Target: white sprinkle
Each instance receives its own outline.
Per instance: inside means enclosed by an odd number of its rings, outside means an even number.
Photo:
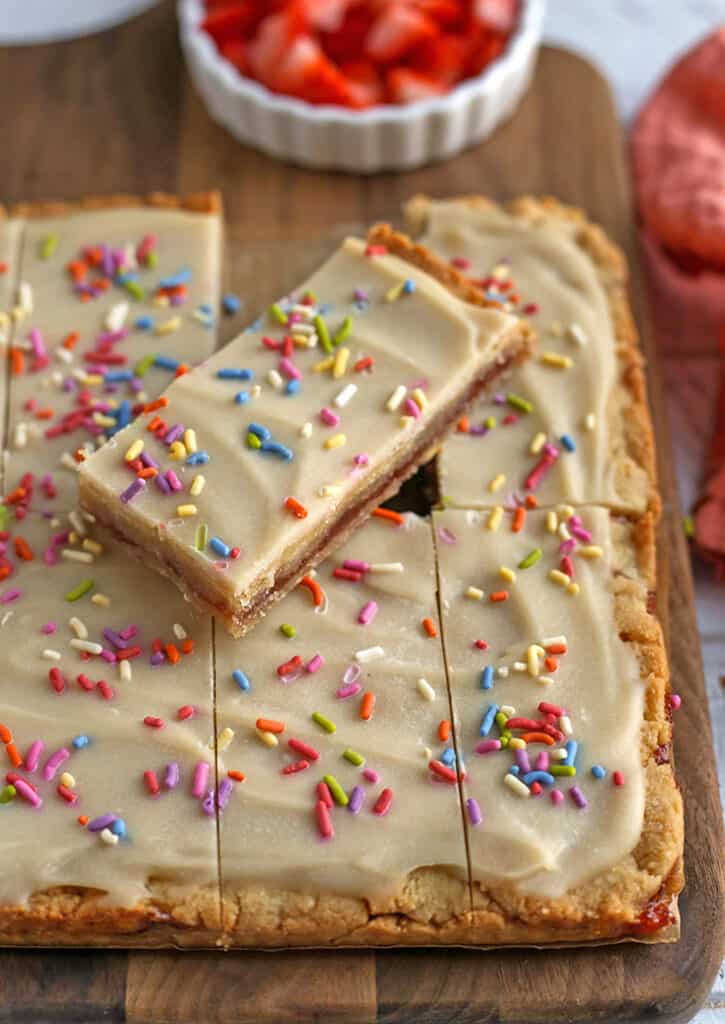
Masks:
[[[370,564],[369,572],[373,572],[386,574],[403,573],[404,571],[404,565],[400,562],[392,562],[388,563],[374,563]]]
[[[345,407],[354,396],[358,389],[357,384],[349,383],[337,394],[333,400],[334,405],[339,408]]]
[[[588,340],[583,328],[578,323],[574,322],[570,324],[568,329],[571,339],[581,346],[586,345]]]
[[[87,527],[78,509],[74,509],[68,514],[68,518],[73,528],[81,537],[85,537],[87,533]]]
[[[407,390],[404,385],[398,385],[387,400],[386,407],[390,412],[395,412],[400,406],[406,394]]]
[[[67,365],[71,364],[73,360],[73,352],[61,346],[55,349],[54,354],[55,358]]]
[[[119,677],[124,682],[130,682],[132,679],[132,667],[130,661],[127,659],[121,659],[118,664],[119,670]]]
[[[78,618],[74,616],[69,619],[69,626],[77,638],[84,640],[88,638],[88,630],[85,624]]]
[[[571,721],[568,715],[563,715],[559,717],[558,722],[559,727],[562,733],[567,736],[571,736],[573,732],[573,729]]]
[[[477,600],[482,600],[485,595],[484,591],[474,586],[469,586],[465,592],[465,596],[470,599]]]
[[[508,717],[513,717],[516,713],[515,707],[508,705],[503,705],[499,708],[501,712]]]
[[[315,307],[299,303],[295,303],[290,308],[290,312],[298,314],[307,320],[313,320],[317,313]],[[304,325],[295,324],[295,330],[299,327],[304,326]]]
[[[418,691],[424,699],[430,702],[434,701],[436,696],[434,689],[428,681],[421,677],[417,681],[416,686]]]
[[[18,288],[18,305],[22,314],[29,314],[33,312],[34,305],[33,298],[33,290],[31,284],[26,281],[20,281]]]
[[[126,320],[129,310],[129,302],[121,301],[111,307],[105,317],[105,326],[108,331],[115,332],[120,331]]]
[[[556,636],[541,639],[541,645],[544,647],[548,647],[556,645],[567,645],[567,639],[565,635],[560,635]]]
[[[77,650],[98,656],[103,650],[103,646],[98,643],[76,638],[70,639],[70,646]]]
[[[544,686],[549,686],[553,684],[553,679],[549,677],[544,676],[540,676],[536,679],[538,683]]]
[[[567,524],[564,522],[560,522],[557,531],[559,536],[562,540],[567,541],[571,539],[571,535],[568,528]]]
[[[555,748],[549,750],[550,759],[557,761],[561,761],[565,760],[568,756],[568,752],[563,748]]]
[[[355,660],[359,663],[366,663],[377,659],[384,656],[384,649],[380,646],[374,646],[369,648],[358,650],[354,655]]]
[[[520,797],[525,798],[530,796],[530,790],[522,781],[515,776],[509,773],[504,776],[504,783],[515,793]]]
[[[596,418],[595,413],[591,412],[585,416],[584,422],[585,428],[589,431],[593,431],[596,427]]]
[[[174,623],[172,628],[175,636],[177,639],[182,640],[186,639],[188,634],[184,627],[178,623]]]
[[[322,485],[318,490],[318,496],[323,497],[334,497],[342,491],[342,485],[326,484],[328,485]]]
[[[44,649],[42,652],[42,657],[48,660],[60,661],[62,657],[61,653],[56,650],[52,649]]]
[[[251,387],[250,391],[250,395],[253,400],[260,397],[262,389],[260,384],[256,384]]]
[[[499,666],[496,671],[498,677],[503,678],[508,678],[510,670],[508,666]]]
[[[300,436],[304,438],[309,438],[312,434],[313,425],[311,421],[306,421],[300,429]]]
[[[103,828],[100,833],[100,838],[105,844],[110,845],[115,845],[119,842],[119,837],[108,828]]]
[[[284,381],[281,375],[276,369],[272,368],[267,372],[266,378],[269,384],[276,390],[281,390],[284,384]]]
[[[522,661],[515,661],[512,665],[513,670],[519,672],[527,672],[527,664]]]
[[[21,449],[25,447],[27,443],[27,426],[25,422],[19,421],[16,425],[14,432],[13,445],[15,449]]]
[[[67,548],[63,548],[60,553],[62,558],[68,561],[72,561],[85,564],[91,564],[95,561],[93,553]]]

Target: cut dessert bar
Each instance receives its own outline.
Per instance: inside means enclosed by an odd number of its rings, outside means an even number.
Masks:
[[[5,777],[0,792],[4,827],[0,839],[0,943],[171,945],[210,944],[221,934],[214,796],[214,739],[211,622],[197,616],[167,583],[126,558],[110,538],[75,514],[60,525],[32,512],[20,520],[12,516],[5,521],[0,589],[0,718]]]
[[[648,609],[654,566],[652,519],[645,517],[635,524],[611,519],[606,508],[556,509],[509,513],[455,510],[434,513],[443,632],[464,801],[473,891],[472,940],[479,943],[583,941],[622,938],[667,940],[678,935],[677,894],[682,886],[683,805],[672,772],[670,706],[667,665],[660,625]]]
[[[468,941],[470,898],[446,684],[437,613],[434,553],[430,522],[411,515],[370,518],[340,550],[274,608],[240,642],[216,630],[216,668],[220,784],[227,791],[220,814],[220,846],[226,940],[233,945],[452,943]]]
[[[171,578],[194,604],[216,614],[234,635],[241,635],[314,564],[320,561],[421,464],[483,386],[504,368],[527,354],[531,334],[523,322],[486,305],[482,293],[406,239],[383,226],[372,230],[368,243],[351,238],[291,297],[272,307],[262,324],[252,327],[196,370],[179,378],[140,418],[84,463],[80,477],[82,504],[147,564]]]
[[[21,239],[21,222],[15,218],[10,219],[6,215],[4,209],[0,206],[0,449],[5,424],[6,410],[9,386],[8,380],[10,371],[8,351],[13,337],[15,325],[20,310],[19,297],[19,258]],[[0,457],[0,493],[2,489],[4,466]]]
[[[77,502],[76,451],[94,451],[95,445],[131,421],[139,408],[165,388],[181,368],[194,365],[211,354],[215,346],[221,251],[221,216],[219,196],[210,193],[180,199],[156,194],[145,199],[119,196],[70,204],[23,204],[13,211],[21,242],[16,274],[23,283],[21,293],[0,302],[0,309],[14,308],[14,330],[10,351],[10,394],[6,447],[10,450],[5,481],[6,490],[14,491],[31,456],[34,475],[51,508],[70,510]]]
[[[636,332],[627,298],[627,267],[622,253],[581,212],[550,199],[521,198],[503,206],[479,197],[437,201],[418,196],[406,205],[408,221],[427,247],[478,282],[489,296],[504,300],[507,307],[528,317],[538,334],[538,355],[513,371],[508,380],[482,397],[444,446],[439,459],[440,490],[447,503],[462,507],[491,507],[507,495],[534,494],[542,505],[562,502],[602,504],[630,514],[640,514],[658,501],[655,489],[654,445]]]

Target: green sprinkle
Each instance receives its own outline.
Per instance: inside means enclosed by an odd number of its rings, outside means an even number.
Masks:
[[[208,539],[208,525],[204,523],[199,525],[198,524],[195,534],[195,547],[197,551],[204,551],[207,545]]]
[[[344,758],[355,766],[360,767],[365,764],[365,758],[357,752],[349,748],[342,753]]]
[[[9,517],[9,511],[7,505],[0,505],[0,530],[4,530],[8,521]]]
[[[261,439],[255,434],[249,431],[246,436],[246,441],[249,448],[256,449],[260,449],[262,444]]]
[[[94,588],[94,580],[89,578],[89,579],[84,580],[73,589],[66,593],[65,597],[66,601],[71,602],[77,601]]]
[[[508,747],[510,739],[512,738],[512,733],[505,731],[501,733],[499,738],[501,745],[501,749]]]
[[[279,627],[281,633],[288,638],[292,639],[296,637],[297,633],[295,627],[290,624],[283,624]]]
[[[40,258],[44,260],[50,259],[57,249],[59,239],[57,234],[50,234],[42,242],[40,248]]]
[[[146,255],[144,259],[144,265],[151,269],[155,268],[158,264],[158,253],[154,250],[150,250]]]
[[[281,325],[288,325],[288,318],[286,314],[279,304],[275,303],[269,307],[269,316],[276,322]]]
[[[16,797],[16,788],[12,785],[9,784],[4,787],[0,793],[0,804],[5,804],[10,802]]]
[[[336,778],[331,775],[324,775],[323,779],[336,803],[342,806],[346,806],[349,802],[347,794]]]
[[[323,317],[318,314],[315,317],[313,322],[321,344],[326,352],[332,352],[333,348],[328,327]]]
[[[351,316],[346,316],[342,323],[333,336],[332,341],[334,345],[338,345],[347,339],[352,330],[353,320]]]
[[[542,550],[539,548],[535,548],[524,557],[518,564],[518,569],[528,569],[537,563],[542,557]]]
[[[151,354],[147,354],[138,361],[134,368],[134,374],[139,377],[143,377],[154,363],[155,355]]]
[[[503,730],[506,726],[508,720],[508,716],[502,712],[498,711],[495,717],[495,722],[499,729]]]
[[[508,404],[522,412],[529,413],[533,411],[533,404],[515,393],[509,392],[506,397]]]
[[[695,526],[693,517],[690,515],[685,515],[683,518],[683,530],[686,538],[691,539],[695,536]]]
[[[127,292],[134,298],[139,301],[142,301],[145,297],[145,291],[137,281],[129,279],[124,282],[124,286]]]
[[[493,416],[488,416],[484,421],[484,426],[488,429],[494,429],[497,425],[497,419]]]
[[[320,712],[314,712],[311,716],[312,720],[327,732],[332,733],[336,733],[336,725],[329,719]]]
[[[550,765],[549,770],[550,774],[557,776],[565,776],[572,777],[576,775],[576,767],[572,765],[556,765]]]

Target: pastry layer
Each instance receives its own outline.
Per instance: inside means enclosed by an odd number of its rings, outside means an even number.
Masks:
[[[527,315],[538,335],[538,354],[513,371],[498,393],[481,399],[459,431],[447,441],[439,458],[440,491],[448,503],[461,507],[491,507],[506,493],[534,493],[543,505],[564,501],[602,504],[633,515],[657,508],[653,438],[637,336],[627,297],[627,267],[622,253],[580,211],[551,199],[522,198],[501,206],[479,196],[437,201],[418,196],[406,205],[407,220],[429,248],[477,281],[490,296],[506,300],[508,308]]]
[[[427,253],[384,228],[378,228],[368,244],[351,239],[289,299],[272,308],[264,325],[255,325],[195,371],[179,378],[163,397],[164,407],[154,406],[82,466],[81,500],[98,518],[180,586],[189,599],[218,612],[231,632],[239,636],[315,561],[319,561],[354,522],[416,468],[466,402],[498,368],[529,350],[527,327],[496,309],[462,303],[454,293],[485,301],[453,271],[442,269],[443,285],[419,266],[433,272],[436,263]],[[160,471],[154,480],[139,480],[125,456],[139,447]]]
[[[6,440],[9,451],[5,488],[15,489],[30,457],[37,477],[52,475],[55,498],[48,506],[70,510],[77,502],[76,462],[73,457],[78,448],[93,450],[98,442],[132,419],[137,405],[153,398],[172,380],[179,366],[192,366],[210,355],[216,344],[216,318],[220,286],[221,224],[219,196],[212,193],[181,199],[156,194],[145,199],[121,196],[85,200],[77,204],[52,203],[20,204],[14,212],[20,238],[18,269],[24,290],[12,343],[11,382]]]
[[[670,761],[671,730],[666,656],[658,621],[648,610],[653,577],[654,545],[651,518],[632,524],[611,519],[605,508],[565,509],[514,513],[454,510],[434,513],[443,632],[460,767],[466,770],[461,792],[468,808],[467,839],[473,886],[473,937],[477,942],[558,941],[648,936],[653,915],[661,913],[669,928],[656,937],[676,937],[676,894],[682,886],[682,808]]]

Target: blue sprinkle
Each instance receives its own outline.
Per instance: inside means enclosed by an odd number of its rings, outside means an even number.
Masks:
[[[295,395],[299,393],[301,385],[299,380],[294,378],[287,381],[285,391],[287,395]]]
[[[605,768],[598,764],[594,764],[591,769],[591,773],[595,778],[599,779],[603,779],[607,773]]]
[[[139,280],[140,273],[128,271],[117,273],[115,280],[120,284],[123,285],[130,282],[135,282]]]
[[[263,441],[260,451],[277,455],[286,461],[292,461],[294,457],[293,453],[290,449],[278,442],[268,441]]]
[[[228,557],[231,553],[231,549],[220,537],[212,537],[209,542],[209,547],[217,554],[222,557]]]
[[[198,310],[202,313],[208,316],[213,316],[213,306],[209,303],[202,303],[198,305]]]
[[[222,308],[227,315],[233,315],[239,311],[242,304],[240,299],[236,295],[228,293],[222,297]]]
[[[154,366],[172,371],[176,371],[180,365],[179,361],[168,356],[158,355],[154,359]]]
[[[192,276],[192,272],[190,267],[184,267],[174,274],[164,278],[160,281],[159,288],[172,288],[189,283]]]
[[[402,290],[404,294],[411,294],[415,291],[416,287],[415,281],[408,279],[404,282]]]
[[[121,402],[116,411],[116,419],[119,429],[124,427],[130,424],[132,417],[132,409],[131,404],[127,399]]]
[[[565,434],[561,436],[560,441],[562,445],[567,451],[572,452],[576,452],[576,443],[570,435]]]
[[[72,744],[75,749],[82,749],[90,744],[90,739],[88,735],[85,734],[81,734],[73,738]]]
[[[254,370],[243,368],[222,368],[217,371],[216,377],[220,379],[242,380],[247,381],[254,379]]]
[[[481,673],[480,682],[480,689],[491,689],[493,686],[493,666],[486,666]]]
[[[482,720],[480,728],[480,736],[487,736],[491,729],[495,720],[495,717],[499,710],[498,704],[489,704],[487,707]]]
[[[568,766],[573,766],[575,762],[578,749],[578,744],[574,739],[570,739],[565,743],[565,748],[567,752],[567,757],[561,763]]]
[[[527,785],[537,781],[545,785],[553,785],[555,782],[555,778],[548,772],[541,770],[532,770],[522,776],[522,781]]]
[[[455,764],[456,760],[455,751],[449,747],[444,750],[441,755],[440,760],[447,766],[452,768]]]
[[[117,370],[113,371],[108,371],[104,376],[104,381],[107,383],[114,383],[128,381],[132,380],[134,375],[132,370]]]
[[[139,330],[151,330],[154,326],[154,321],[152,317],[145,315],[137,318],[134,323],[134,327]]]
[[[185,461],[187,465],[200,465],[208,463],[210,460],[209,454],[204,450],[199,450],[199,451],[189,454]]]
[[[247,432],[256,435],[262,442],[269,441],[272,436],[270,431],[265,427],[252,421],[247,428]]]
[[[248,391],[240,391],[234,396],[234,400],[236,404],[244,404],[249,401],[250,396]]]
[[[124,820],[120,818],[116,818],[109,827],[111,832],[121,838],[125,838],[127,835],[127,828]]]
[[[332,311],[333,307],[331,304],[322,304],[318,306],[318,313],[323,316],[327,315],[328,313]]]
[[[508,769],[508,773],[517,776],[520,774],[520,768],[517,764],[514,764]]]
[[[247,676],[239,668],[232,671],[232,677],[242,691],[247,692],[251,689],[251,684]]]

